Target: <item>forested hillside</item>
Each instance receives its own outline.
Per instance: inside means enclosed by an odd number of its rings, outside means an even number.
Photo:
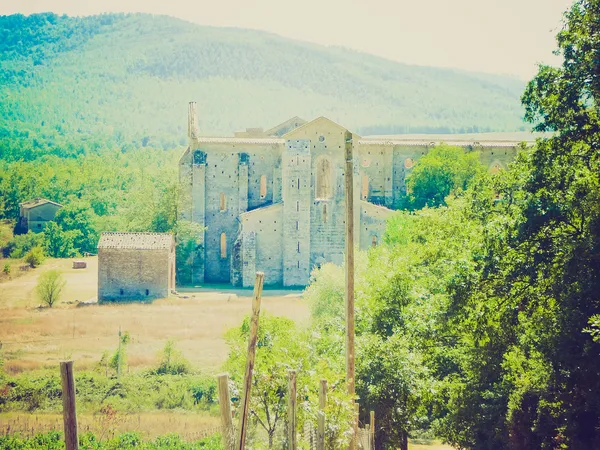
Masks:
[[[165,16],[109,14],[82,18],[40,14],[29,16],[0,16],[0,149],[3,159],[31,159],[46,153],[68,156],[114,148],[124,151],[141,147],[168,149],[185,142],[187,101],[196,100],[200,106],[200,126],[203,134],[222,134],[252,126],[269,127],[297,114],[308,119],[324,114],[363,134],[435,132],[514,131],[523,127],[519,97],[525,83],[510,78],[427,67],[411,66],[356,52],[293,41],[259,31],[204,27]]]

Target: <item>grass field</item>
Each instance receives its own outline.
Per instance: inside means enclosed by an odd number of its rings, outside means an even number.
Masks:
[[[251,310],[250,291],[246,291],[248,297],[216,292],[187,293],[148,304],[138,303],[80,306],[76,303],[96,297],[97,275],[97,258],[85,258],[88,264],[87,269],[72,269],[72,260],[48,260],[41,267],[15,279],[0,283],[0,336],[6,361],[5,369],[10,373],[49,367],[57,367],[61,359],[74,359],[77,369],[90,368],[97,364],[105,350],[113,351],[118,343],[118,330],[128,331],[132,339],[128,349],[130,369],[145,368],[155,364],[157,354],[169,338],[173,339],[193,366],[204,371],[217,371],[226,358],[228,350],[222,335],[230,328],[238,325]],[[52,308],[39,308],[40,302],[34,291],[38,276],[49,269],[60,269],[67,283],[60,303]],[[263,311],[267,314],[287,316],[299,322],[309,319],[309,310],[304,301],[296,295],[263,297]]]

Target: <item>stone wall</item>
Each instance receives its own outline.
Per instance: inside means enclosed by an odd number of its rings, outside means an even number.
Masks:
[[[112,248],[100,248],[98,255],[98,301],[107,301],[149,300],[168,297],[170,288],[174,288],[175,263],[174,258],[174,253],[167,250],[147,250]]]

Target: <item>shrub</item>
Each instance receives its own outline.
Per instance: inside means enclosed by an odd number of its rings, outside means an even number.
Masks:
[[[11,272],[11,267],[9,263],[6,263],[3,268],[3,273],[8,276]]]
[[[45,238],[44,233],[35,233],[30,230],[27,234],[19,235],[15,235],[6,245],[2,250],[5,257],[16,258],[22,258],[35,247],[43,247]]]
[[[37,267],[42,263],[45,258],[44,252],[42,247],[36,246],[31,249],[25,256],[25,261],[33,268]]]
[[[51,307],[57,302],[66,283],[63,279],[61,273],[55,270],[51,270],[40,275],[36,289],[36,291],[42,302]]]
[[[161,358],[159,366],[156,371],[156,374],[162,375],[166,374],[177,375],[185,374],[190,372],[190,363],[183,355],[180,350],[175,348],[173,340],[168,340],[159,356]]]

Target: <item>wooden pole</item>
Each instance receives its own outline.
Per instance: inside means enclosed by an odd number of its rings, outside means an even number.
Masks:
[[[353,160],[353,148],[352,133],[346,130],[345,137],[345,206],[346,210],[345,257],[345,283],[346,317],[346,378],[349,396],[354,400],[355,396],[355,322],[354,299],[354,207],[353,174],[354,167]],[[350,450],[355,450],[357,439],[358,430],[357,419],[353,421],[353,436],[349,446]]]
[[[374,450],[375,448],[375,413],[372,409],[370,412],[370,432],[371,448]]]
[[[60,363],[60,367],[62,386],[63,412],[64,430],[66,450],[79,450],[78,439],[78,431],[76,409],[76,397],[73,370],[73,361],[64,361]]]
[[[255,360],[256,348],[261,300],[264,280],[264,273],[257,271],[254,289],[254,293],[252,307],[252,316],[251,320],[249,341],[248,348],[248,356],[244,381],[244,388],[242,401],[241,405],[238,438],[236,445],[238,450],[244,450],[247,431],[248,414],[251,395],[252,377]]]
[[[233,450],[235,445],[234,438],[234,433],[232,421],[231,406],[231,399],[229,391],[229,378],[227,374],[222,374],[218,376],[219,401],[224,449],[227,450]]]
[[[325,450],[325,410],[327,402],[327,380],[321,378],[320,382],[319,397],[319,406],[318,425],[317,446],[317,450]]]
[[[296,431],[297,425],[296,409],[297,401],[296,371],[291,370],[287,373],[289,374],[288,393],[288,446],[289,450],[297,450],[297,435]]]

